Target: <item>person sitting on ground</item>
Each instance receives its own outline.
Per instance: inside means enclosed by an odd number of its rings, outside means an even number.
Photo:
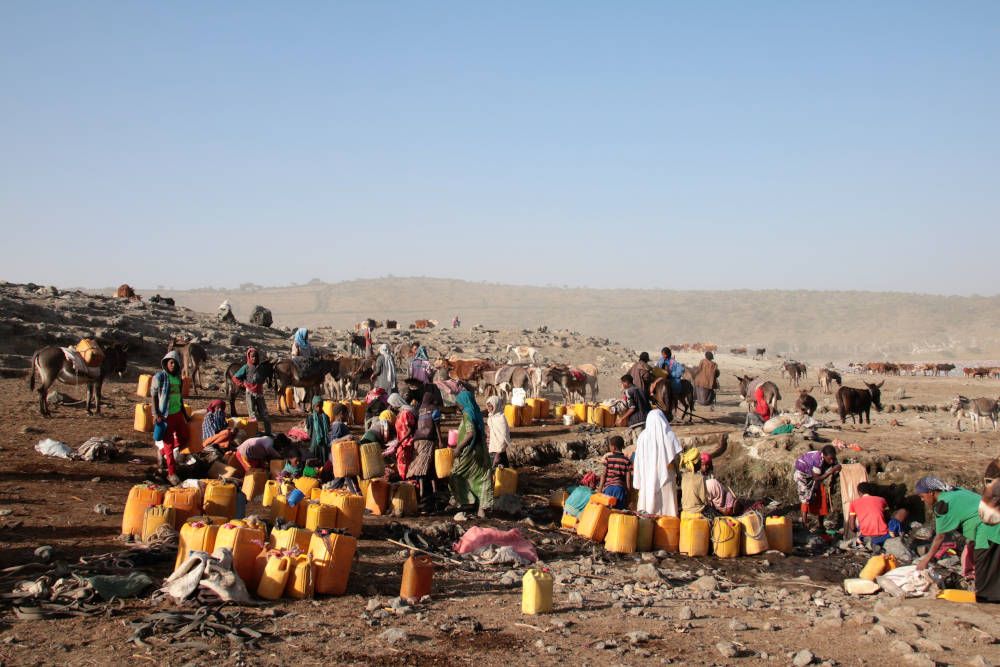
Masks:
[[[748,430],[753,426],[763,429],[764,424],[771,418],[771,409],[764,396],[764,391],[762,386],[757,386],[754,391],[753,401],[748,406],[748,410],[744,426],[744,435],[748,435]]]
[[[207,454],[209,459],[213,461],[221,458],[222,454],[232,449],[236,445],[234,441],[236,430],[229,427],[225,411],[225,401],[221,399],[215,399],[208,404],[202,424],[202,434],[203,452]]]
[[[333,410],[333,420],[330,424],[330,442],[338,440],[350,435],[350,429],[347,423],[348,417],[348,407],[339,403],[334,405]]]
[[[310,462],[319,467],[325,466],[329,458],[331,435],[331,425],[329,419],[322,409],[324,399],[320,396],[314,396],[311,403],[312,409],[306,419],[306,429],[309,435],[309,449],[308,458]]]
[[[246,392],[246,403],[249,416],[264,425],[264,434],[271,435],[271,423],[268,417],[264,392],[265,376],[260,367],[260,358],[257,349],[249,346],[246,353],[246,363],[233,375],[232,380],[236,385],[244,388]]]
[[[716,399],[716,391],[719,389],[718,378],[720,374],[718,366],[714,361],[714,354],[710,351],[706,351],[704,357],[699,364],[694,374],[694,383],[695,399],[699,405],[706,406],[713,406]]]
[[[631,382],[646,399],[648,405],[652,381],[652,374],[649,365],[649,354],[646,352],[642,352],[627,374],[632,378]]]
[[[873,494],[873,486],[867,482],[858,483],[857,491],[860,495],[849,504],[848,525],[858,532],[859,538],[866,543],[876,547],[880,546],[890,537],[889,530],[885,517],[888,507],[887,501],[883,498]]]
[[[645,424],[646,418],[650,410],[650,404],[644,393],[635,386],[633,377],[628,373],[619,378],[623,389],[623,398],[626,408],[625,412],[620,415],[616,421],[618,426],[627,426],[631,428],[638,428]]]
[[[686,515],[702,515],[709,502],[705,478],[701,471],[701,456],[698,448],[691,448],[682,453],[680,463],[682,472],[681,487],[681,500],[682,518]]]
[[[305,465],[301,451],[297,448],[292,448],[287,454],[284,466],[281,474],[287,477],[296,478],[302,476],[304,471]]]
[[[609,452],[604,459],[604,467],[599,486],[604,494],[616,498],[615,507],[619,509],[624,509],[628,507],[629,494],[628,490],[631,486],[632,480],[632,461],[623,454],[624,440],[621,436],[612,436],[608,441]]]
[[[891,537],[899,537],[905,535],[908,531],[907,521],[909,516],[909,511],[905,508],[898,508],[891,516],[888,523],[888,529]]]
[[[177,473],[175,453],[187,445],[189,433],[188,426],[190,418],[184,407],[182,392],[181,363],[181,356],[176,350],[168,351],[161,361],[162,370],[155,374],[152,381],[150,398],[151,412],[155,422],[154,431],[154,439],[163,443],[162,453],[167,473],[167,480],[175,486],[181,481]]]
[[[240,465],[245,473],[255,469],[267,469],[270,461],[284,459],[292,453],[298,451],[286,434],[278,434],[272,437],[265,435],[249,438],[239,445],[236,451],[235,459]]]
[[[797,458],[794,467],[793,478],[796,484],[801,512],[801,519],[803,526],[808,526],[808,519],[810,507],[823,481],[839,472],[841,467],[837,460],[836,449],[831,445],[826,445],[819,451],[813,450],[806,452]]]
[[[507,450],[511,442],[510,429],[503,410],[503,399],[497,396],[492,396],[486,400],[487,408],[487,421],[488,449],[492,462],[492,467],[510,467]]]
[[[740,501],[731,490],[714,476],[714,465],[711,455],[707,453],[701,453],[701,471],[705,478],[705,486],[708,500],[713,509],[720,514],[727,516],[740,515],[742,509]]]

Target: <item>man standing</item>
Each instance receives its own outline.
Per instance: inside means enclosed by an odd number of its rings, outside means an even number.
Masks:
[[[646,399],[648,405],[648,403],[652,381],[652,374],[649,365],[649,356],[647,352],[642,352],[639,357],[638,361],[630,368],[628,375],[632,378],[631,382]]]
[[[154,375],[151,390],[151,410],[155,421],[154,432],[154,441],[160,441],[163,445],[163,456],[166,465],[168,482],[176,486],[181,481],[177,474],[174,451],[185,447],[188,441],[188,424],[190,418],[184,409],[182,393],[181,358],[177,350],[172,350],[163,357],[161,364],[163,369]]]

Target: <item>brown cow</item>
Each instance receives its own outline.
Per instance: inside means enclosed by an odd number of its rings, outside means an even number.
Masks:
[[[735,347],[730,349],[730,353],[734,355],[741,355],[746,356],[748,351],[746,347]]]
[[[124,299],[133,300],[139,299],[134,290],[130,285],[126,284],[121,284],[117,289],[116,293],[116,297]]]
[[[435,362],[435,367],[446,372],[447,378],[441,379],[452,379],[478,387],[479,382],[483,377],[484,372],[495,370],[497,365],[491,360],[485,359],[453,359],[440,359]]]

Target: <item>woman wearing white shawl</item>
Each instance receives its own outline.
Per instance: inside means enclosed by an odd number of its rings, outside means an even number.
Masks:
[[[647,416],[644,431],[638,436],[633,468],[633,485],[638,491],[637,511],[658,515],[677,516],[676,487],[676,474],[672,463],[682,451],[682,445],[672,430],[663,410],[653,409]]]
[[[383,388],[389,395],[397,391],[397,374],[394,359],[387,344],[381,344],[378,349],[378,356],[373,367],[372,380],[374,386]]]

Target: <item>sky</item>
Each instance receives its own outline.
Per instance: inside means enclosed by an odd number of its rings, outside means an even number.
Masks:
[[[0,267],[0,279],[72,286],[162,285],[179,289],[417,275],[522,284],[690,289],[865,289],[957,294],[994,294],[1000,277],[1000,3],[996,2],[574,2],[0,2],[0,227],[10,249]]]

